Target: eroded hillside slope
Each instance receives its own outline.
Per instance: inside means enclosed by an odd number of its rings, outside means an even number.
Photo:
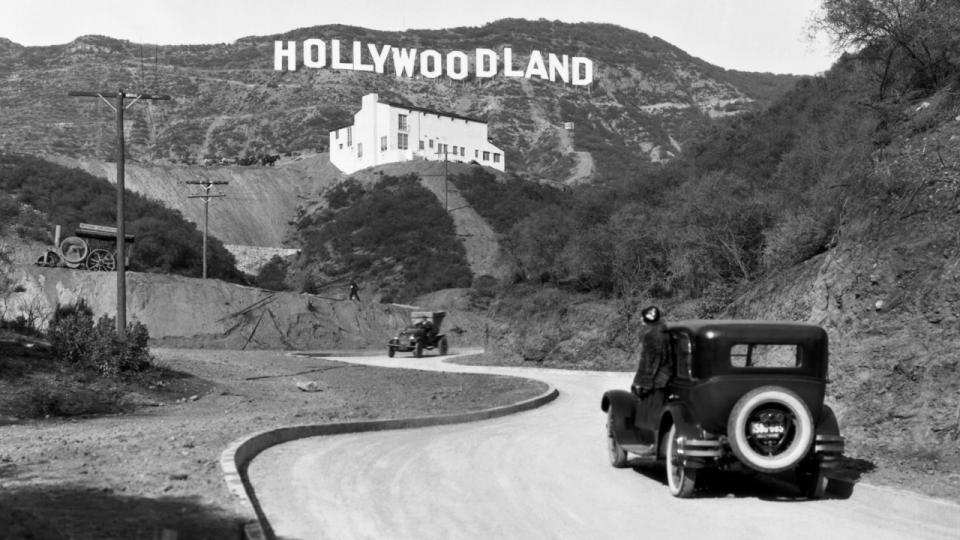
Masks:
[[[327,154],[314,154],[294,159],[288,158],[271,167],[255,166],[213,166],[125,163],[125,186],[130,190],[163,203],[167,207],[181,212],[186,218],[202,227],[204,210],[202,200],[188,196],[203,194],[201,187],[186,182],[228,182],[224,185],[215,185],[211,193],[224,194],[222,198],[213,199],[209,206],[209,232],[225,243],[249,246],[280,247],[299,206],[304,199],[316,196],[319,190],[341,179],[342,175],[336,167],[330,165]],[[52,161],[79,168],[116,184],[116,164],[100,160],[47,156]]]

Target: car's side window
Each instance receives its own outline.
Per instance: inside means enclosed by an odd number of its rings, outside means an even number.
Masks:
[[[730,349],[730,362],[733,367],[746,368],[754,367],[763,368],[793,368],[802,366],[802,348],[794,344],[734,344]]]
[[[674,335],[674,357],[676,360],[676,377],[688,380],[693,378],[692,369],[692,343],[690,337],[685,333],[681,332]]]

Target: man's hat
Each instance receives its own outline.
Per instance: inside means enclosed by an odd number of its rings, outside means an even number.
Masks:
[[[659,308],[655,306],[650,306],[645,308],[641,312],[642,318],[644,323],[654,323],[660,320],[661,312]]]

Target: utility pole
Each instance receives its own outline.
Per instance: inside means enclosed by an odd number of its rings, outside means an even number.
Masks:
[[[126,93],[122,88],[115,92],[106,92],[72,91],[67,94],[74,97],[98,97],[116,112],[117,134],[117,169],[116,173],[117,195],[117,233],[116,237],[117,251],[116,263],[117,279],[117,305],[116,328],[118,339],[125,342],[126,321],[125,246],[124,211],[125,195],[125,154],[123,116],[124,110],[140,100],[171,100],[169,95],[155,95],[135,93]],[[107,96],[116,98],[116,106],[107,100]],[[133,99],[128,105],[124,106],[124,99]]]
[[[200,195],[188,196],[188,198],[202,198],[204,202],[203,242],[202,255],[202,278],[207,279],[207,249],[208,227],[208,215],[209,201],[211,198],[224,197],[224,194],[211,194],[210,191],[214,185],[223,185],[229,183],[226,181],[214,181],[208,180],[206,181],[187,181],[186,184],[190,184],[201,185],[204,190],[204,194]]]

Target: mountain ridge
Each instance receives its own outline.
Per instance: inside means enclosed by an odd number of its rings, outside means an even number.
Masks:
[[[246,36],[228,44],[154,46],[98,35],[81,36],[66,44],[38,47],[0,46],[0,104],[11,119],[0,128],[0,149],[36,153],[113,160],[115,134],[110,111],[97,100],[66,99],[67,91],[128,89],[173,95],[172,102],[141,103],[126,111],[125,132],[131,157],[145,161],[197,163],[208,157],[235,159],[250,154],[324,151],[330,129],[350,122],[363,94],[377,92],[386,99],[487,119],[494,142],[507,149],[508,168],[523,175],[556,181],[583,176],[585,153],[596,163],[593,179],[620,177],[653,162],[670,159],[714,118],[760,108],[797,81],[796,76],[744,73],[713,66],[656,37],[610,24],[504,19],[478,27],[390,32],[343,25],[310,26],[267,36]],[[595,81],[586,88],[508,77],[466,81],[408,78],[326,69],[302,69],[286,73],[273,70],[274,40],[300,38],[354,40],[447,50],[514,47],[521,63],[533,49],[584,55],[595,61]],[[573,144],[565,144],[560,133],[565,122],[574,122]],[[542,112],[538,118],[530,118],[531,102]]]

